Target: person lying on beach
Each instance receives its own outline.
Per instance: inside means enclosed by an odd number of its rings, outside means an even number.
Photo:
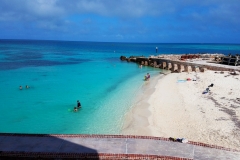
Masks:
[[[239,75],[235,72],[237,71],[233,71],[229,73],[232,75]]]
[[[206,88],[205,92],[204,90],[202,94],[205,94],[209,92],[211,90],[208,88]]]
[[[187,139],[183,138],[176,138],[170,137],[169,140],[172,141],[176,142],[187,143],[189,141]]]

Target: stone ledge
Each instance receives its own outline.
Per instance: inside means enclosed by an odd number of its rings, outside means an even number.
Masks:
[[[134,154],[117,154],[101,153],[97,154],[99,153],[50,153],[28,152],[1,152],[0,155],[0,157],[5,158],[9,158],[9,157],[18,159],[31,158],[52,158],[56,159],[61,158],[72,158],[91,159],[128,159],[132,160],[139,159],[148,159],[167,160],[191,160],[193,159],[186,158],[182,158],[169,156],[153,155]]]
[[[123,138],[140,139],[150,139],[155,140],[170,141],[169,138],[159,137],[146,136],[128,135],[105,135],[87,134],[18,134],[4,133],[0,133],[0,136],[15,136],[32,137],[72,137],[77,138],[75,137],[82,138]],[[191,144],[196,146],[200,146],[208,148],[212,148],[222,150],[236,152],[240,152],[240,150],[228,148],[220,146],[203,143],[199,142],[189,141],[188,144]],[[180,143],[178,142],[172,142],[175,143]]]

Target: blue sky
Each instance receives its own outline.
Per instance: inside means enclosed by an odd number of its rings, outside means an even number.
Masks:
[[[240,0],[147,0],[0,0],[0,39],[29,39],[52,40],[85,41],[122,42],[146,42],[169,43],[240,43]]]

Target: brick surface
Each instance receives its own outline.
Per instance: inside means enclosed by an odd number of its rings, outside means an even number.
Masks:
[[[169,138],[145,136],[123,135],[57,135],[35,134],[0,134],[0,159],[3,157],[29,157],[36,158],[34,157],[53,158],[82,158],[105,159],[175,159],[226,159],[240,159],[240,151],[213,145],[196,142],[190,142],[187,144],[169,141]]]

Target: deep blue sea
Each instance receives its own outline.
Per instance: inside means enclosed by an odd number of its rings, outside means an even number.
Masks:
[[[200,53],[216,53],[233,54],[240,53],[240,44],[168,44],[146,43],[123,43],[89,42],[51,41],[17,40],[0,40],[0,95],[1,99],[0,104],[0,133],[35,133],[58,134],[119,134],[122,126],[125,114],[129,111],[134,104],[134,99],[141,90],[145,83],[143,80],[144,75],[149,72],[153,76],[159,75],[160,69],[148,67],[139,68],[137,64],[120,61],[120,56],[143,55],[145,56],[156,55],[155,48],[158,47],[158,54]],[[80,100],[82,107],[78,112],[73,112],[73,107],[77,105],[77,100]],[[26,89],[26,85],[31,87]],[[20,85],[23,89],[19,90]]]

